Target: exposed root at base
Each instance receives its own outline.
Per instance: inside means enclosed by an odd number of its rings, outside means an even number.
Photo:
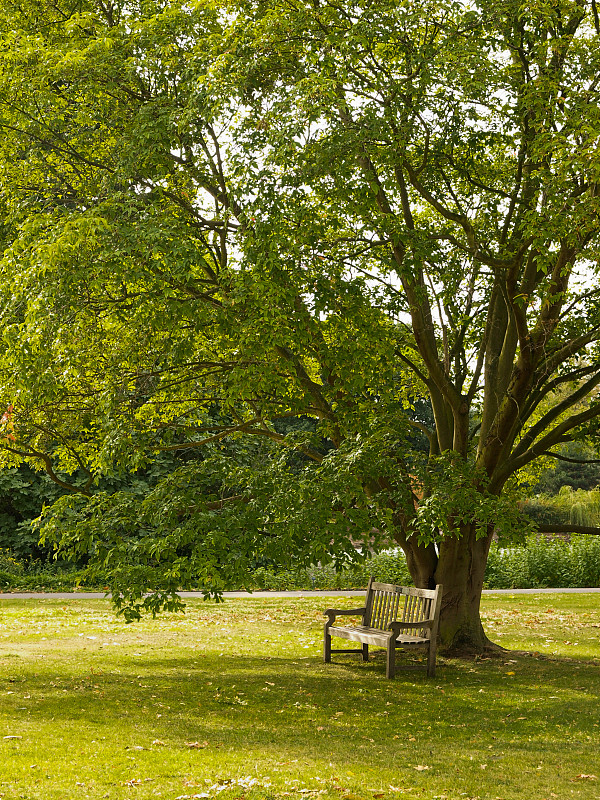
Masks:
[[[483,646],[477,646],[470,644],[461,644],[448,648],[441,648],[439,651],[442,656],[450,658],[468,659],[489,658],[500,658],[511,652],[500,645],[488,640]]]

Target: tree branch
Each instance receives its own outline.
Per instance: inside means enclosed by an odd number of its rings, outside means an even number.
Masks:
[[[546,451],[541,455],[549,456],[557,459],[563,461],[571,463],[580,464],[596,464],[600,463],[600,459],[580,459],[572,458],[550,451]]]
[[[562,525],[542,524],[538,524],[537,528],[540,533],[571,533],[600,536],[600,528],[570,524]]]

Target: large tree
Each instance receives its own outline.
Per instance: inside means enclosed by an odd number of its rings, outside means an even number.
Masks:
[[[389,535],[403,548],[416,585],[445,584],[441,637],[446,647],[486,647],[478,606],[492,533],[521,525],[513,497],[520,474],[566,441],[594,436],[600,407],[595,397],[600,380],[598,256],[600,225],[600,25],[595,1],[439,3],[432,0],[336,2],[127,3],[92,0],[12,3],[2,0],[1,160],[6,246],[3,269],[5,351],[0,366],[5,458],[41,464],[72,493],[46,525],[64,549],[87,550],[112,572],[113,587],[124,604],[161,606],[192,571],[205,575],[207,588],[222,588],[239,579],[254,557],[344,558],[360,536]],[[150,496],[93,494],[97,474],[147,463],[157,451],[201,451]],[[220,450],[227,437],[237,440],[235,461]],[[74,485],[64,475],[77,469],[88,478]],[[426,436],[425,455],[410,431]],[[431,412],[418,413],[424,397]]]

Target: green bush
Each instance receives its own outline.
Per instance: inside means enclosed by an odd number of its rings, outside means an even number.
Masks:
[[[37,574],[16,576],[0,570],[0,589],[4,591],[8,590],[17,591],[73,591],[81,588],[92,589],[98,588],[85,585],[85,571],[76,571],[59,573],[41,572]]]
[[[18,560],[10,550],[4,548],[0,548],[0,573],[12,576],[21,575],[24,570],[23,564]]]
[[[542,497],[525,501],[522,505],[523,512],[538,524],[559,525],[567,524],[569,521],[569,509],[564,507],[558,507]]]
[[[560,539],[548,540],[540,536],[530,538],[525,545],[506,548],[493,544],[490,550],[484,587],[494,589],[539,588],[600,587],[600,537],[572,536],[571,542]],[[285,571],[262,567],[254,571],[251,579],[244,588],[275,591],[296,590],[365,589],[371,574],[379,581],[403,585],[413,584],[402,551],[398,550],[372,555],[360,563],[336,571],[332,565]],[[7,550],[0,550],[0,590],[43,590],[66,591],[76,588],[103,590],[102,577],[91,579],[85,570],[76,570],[65,564],[22,563]]]
[[[255,571],[249,587],[253,589],[281,591],[288,590],[351,589],[364,588],[372,574],[379,581],[404,585],[411,584],[411,580],[404,556],[400,551],[390,551],[372,555],[363,562],[338,570],[332,565],[317,565],[307,569],[281,571],[265,568],[261,568]]]
[[[547,540],[543,537],[531,537],[525,545],[501,549],[496,543],[491,546],[485,577],[485,588],[509,589],[514,588],[539,588],[600,587],[600,537],[573,536],[570,542],[561,539]],[[372,574],[379,581],[411,586],[412,582],[403,553],[399,550],[380,553],[369,558],[360,564],[336,571],[333,566],[317,566],[307,570],[278,571],[262,568],[255,572],[249,588],[267,590],[348,589],[364,588]]]
[[[580,588],[600,586],[600,537],[573,536],[570,542],[561,539],[547,540],[543,537],[530,538],[526,546],[503,549],[492,547],[489,557],[486,572],[485,584],[487,588]]]
[[[0,590],[29,591],[69,591],[75,588],[82,588],[93,589],[98,588],[98,579],[91,581],[85,569],[79,569],[75,566],[64,562],[21,561],[10,549],[0,549]]]

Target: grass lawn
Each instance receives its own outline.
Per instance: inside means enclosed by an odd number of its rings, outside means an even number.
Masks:
[[[170,615],[128,626],[114,618],[106,600],[0,600],[0,798],[33,800],[183,798],[335,798],[342,800],[413,798],[432,800],[600,799],[600,595],[572,595],[486,596],[483,611],[491,637],[506,647],[531,654],[508,653],[501,659],[470,661],[438,660],[438,676],[430,681],[412,658],[401,658],[396,681],[385,680],[383,650],[365,665],[355,656],[335,656],[331,666],[321,663],[322,608],[360,605],[356,598],[232,599],[221,605],[192,600],[185,615]]]

